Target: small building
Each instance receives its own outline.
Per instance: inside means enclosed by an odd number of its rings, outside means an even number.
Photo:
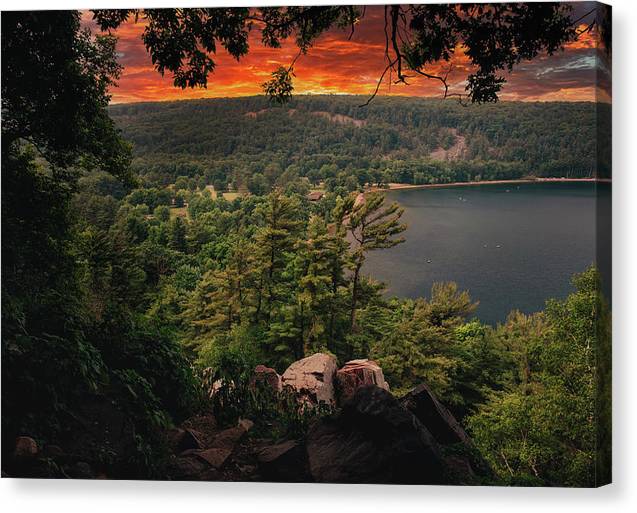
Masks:
[[[324,193],[321,191],[312,191],[307,195],[307,199],[310,201],[317,201],[321,200],[324,196]]]

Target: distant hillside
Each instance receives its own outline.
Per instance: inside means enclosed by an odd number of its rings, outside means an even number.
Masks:
[[[367,107],[360,107],[366,98],[354,96],[297,96],[285,107],[273,105],[264,97],[256,97],[115,105],[109,110],[127,139],[134,143],[135,167],[151,183],[171,183],[179,176],[200,176],[220,189],[231,183],[238,187],[244,186],[256,175],[262,175],[270,185],[291,177],[308,177],[312,182],[357,183],[391,181],[409,183],[441,183],[461,180],[517,178],[525,175],[587,177],[596,173],[607,177],[610,167],[610,144],[604,144],[596,145],[596,123],[610,127],[610,106],[591,103],[537,103],[503,102],[497,104],[463,106],[454,101],[416,98],[378,97]]]

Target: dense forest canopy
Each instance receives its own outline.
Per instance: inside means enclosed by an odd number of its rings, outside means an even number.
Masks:
[[[416,184],[518,178],[527,176],[572,177],[608,176],[610,163],[609,146],[596,143],[597,123],[610,123],[610,106],[591,103],[545,103],[501,102],[496,104],[464,106],[454,101],[416,98],[377,97],[372,104],[361,108],[362,96],[296,96],[284,107],[276,106],[262,97],[116,105],[110,108],[110,114],[134,148],[133,166],[149,185],[168,185],[179,176],[200,177],[220,189],[248,187],[248,180],[257,173],[265,175],[271,187],[290,176],[306,177],[314,184],[324,181],[340,186],[355,179],[355,184],[396,182]]]

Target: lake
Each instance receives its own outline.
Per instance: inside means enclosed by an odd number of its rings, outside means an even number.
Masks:
[[[600,247],[611,247],[611,234],[609,230],[598,229],[597,217],[610,220],[611,184],[582,183],[542,183],[510,184],[387,191],[387,200],[399,202],[405,210],[403,221],[409,226],[404,234],[406,242],[390,249],[371,252],[364,268],[366,273],[387,284],[389,295],[413,298],[430,295],[431,285],[437,281],[456,281],[462,290],[468,290],[474,300],[481,301],[475,315],[485,322],[493,324],[503,321],[513,308],[526,313],[542,310],[547,298],[562,298],[572,291],[571,276],[596,263],[604,276],[610,277],[610,252],[597,252],[596,237],[600,240]],[[604,280],[604,290],[610,299],[610,278]]]

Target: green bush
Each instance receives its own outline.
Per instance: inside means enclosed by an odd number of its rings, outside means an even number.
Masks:
[[[332,408],[324,403],[314,406],[299,403],[295,393],[287,388],[279,393],[266,383],[254,381],[254,370],[258,362],[255,352],[236,342],[224,346],[214,341],[201,349],[199,364],[205,363],[210,366],[201,367],[202,383],[212,404],[212,409],[216,419],[221,425],[233,425],[241,418],[249,418],[255,422],[254,432],[256,436],[267,436],[273,438],[294,438],[304,436],[310,424],[315,418],[332,413]]]

